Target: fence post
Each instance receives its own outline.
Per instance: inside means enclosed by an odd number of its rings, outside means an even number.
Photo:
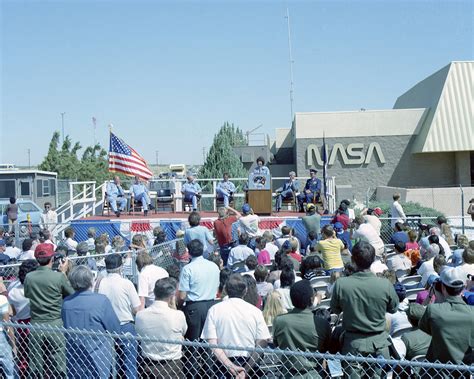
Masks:
[[[465,228],[464,211],[464,193],[462,185],[460,185],[461,195],[461,214],[462,230],[462,234],[465,234]]]

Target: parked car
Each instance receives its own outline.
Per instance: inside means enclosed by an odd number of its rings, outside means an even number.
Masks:
[[[29,213],[30,217],[30,220],[33,226],[39,226],[41,215],[43,211],[40,207],[31,200],[27,200],[17,199],[18,211],[18,220],[19,224],[25,224],[28,222],[27,218]],[[8,221],[6,213],[7,206],[10,204],[9,199],[0,199],[0,218],[1,224],[6,225],[8,224]]]

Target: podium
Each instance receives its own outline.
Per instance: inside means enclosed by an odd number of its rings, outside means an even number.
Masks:
[[[272,211],[272,201],[271,178],[270,174],[258,174],[250,173],[249,176],[248,184],[247,201],[255,213],[261,215],[270,215]]]

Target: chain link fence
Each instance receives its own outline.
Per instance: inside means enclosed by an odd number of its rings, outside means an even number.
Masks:
[[[10,378],[18,377],[47,378],[114,378],[121,377],[162,378],[256,378],[333,378],[338,377],[357,378],[471,378],[474,373],[474,366],[445,364],[428,362],[421,356],[409,361],[378,357],[331,354],[252,347],[221,345],[211,345],[204,342],[195,342],[184,340],[167,340],[131,333],[121,334],[114,330],[106,332],[71,329],[43,324],[23,324],[1,323],[0,326],[6,331],[11,327],[13,340],[10,346],[6,333],[0,333],[0,362],[2,363],[3,377]],[[230,359],[231,364],[222,356],[222,352]]]

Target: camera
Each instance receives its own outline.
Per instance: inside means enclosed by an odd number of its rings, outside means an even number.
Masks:
[[[55,271],[59,271],[59,265],[64,263],[66,258],[66,256],[62,253],[55,253],[53,257],[53,264],[52,269]]]

